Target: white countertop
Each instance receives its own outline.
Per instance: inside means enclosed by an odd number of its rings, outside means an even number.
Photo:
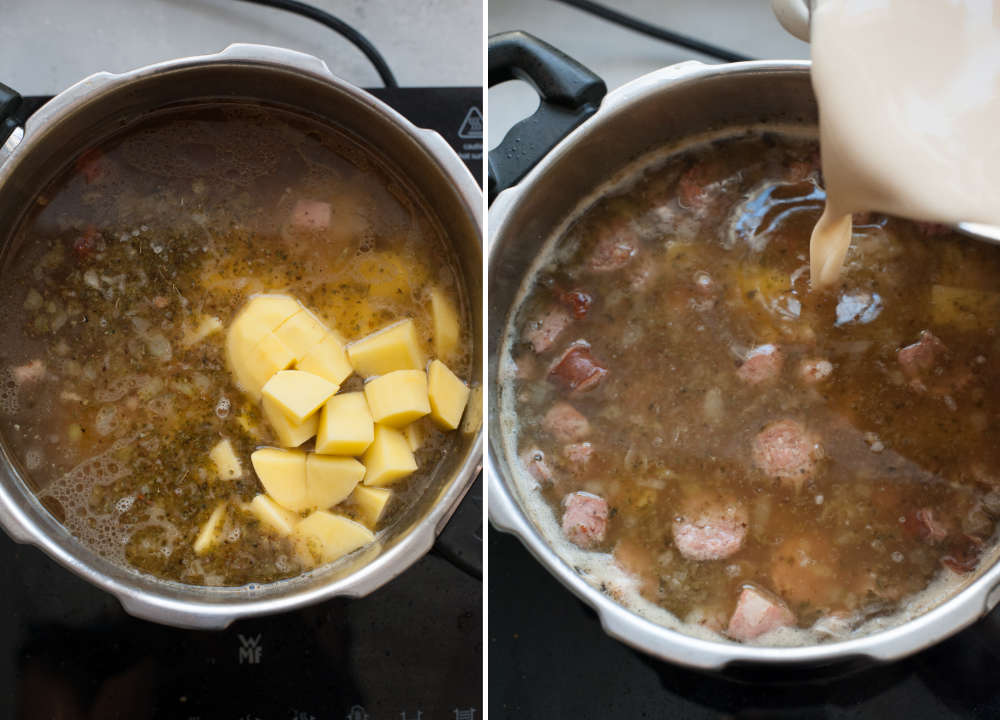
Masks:
[[[24,95],[54,94],[87,75],[102,70],[118,72],[171,58],[217,52],[235,41],[280,45],[312,54],[325,60],[334,73],[361,86],[381,86],[378,76],[365,56],[337,34],[319,23],[288,12],[232,0],[4,0],[0,32],[0,81]],[[307,0],[347,21],[369,39],[386,58],[400,85],[482,85],[482,5],[476,0]]]
[[[695,59],[717,62],[680,47],[639,34],[561,3],[548,0],[489,0],[489,34],[511,30],[524,30],[548,42],[585,65],[603,78],[610,90],[655,69],[678,62]],[[808,58],[808,45],[787,34],[772,15],[769,0],[601,0],[604,4],[646,21],[755,58]],[[490,148],[495,146],[514,123],[531,113],[537,105],[537,95],[525,83],[514,80],[489,91],[487,118]]]

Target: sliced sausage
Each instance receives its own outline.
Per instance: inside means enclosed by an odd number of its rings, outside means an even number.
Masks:
[[[917,379],[923,374],[929,372],[943,357],[947,351],[945,344],[930,332],[925,330],[921,332],[919,341],[903,348],[898,351],[898,360],[906,376],[911,379]]]
[[[752,586],[744,586],[726,631],[731,638],[742,641],[748,641],[779,628],[793,625],[796,621],[793,613],[779,600]]]
[[[833,370],[833,365],[829,360],[816,358],[803,359],[799,367],[799,376],[806,384],[813,385],[818,384],[829,378]]]
[[[583,442],[581,443],[573,443],[565,445],[562,450],[564,456],[576,469],[581,469],[588,464],[593,453],[593,445],[589,442]]]
[[[606,535],[608,515],[608,504],[604,499],[596,495],[581,491],[568,494],[563,500],[564,511],[562,519],[562,530],[567,539],[581,548],[588,549],[595,547],[604,541]]]
[[[948,527],[935,517],[934,509],[925,507],[916,510],[905,519],[904,528],[920,539],[932,545],[940,544],[949,534]]]
[[[755,465],[768,476],[790,481],[798,487],[813,475],[822,451],[815,437],[799,422],[792,420],[782,420],[768,425],[753,439],[752,458]]]
[[[543,353],[550,349],[563,331],[572,321],[571,316],[561,308],[552,308],[538,319],[529,323],[523,333],[523,339],[531,344],[533,350],[537,353]]]
[[[557,384],[572,392],[584,392],[593,388],[604,378],[608,371],[591,354],[589,343],[579,340],[571,344],[558,360],[550,367],[549,378]]]
[[[553,473],[546,463],[544,453],[535,446],[521,453],[520,458],[522,463],[533,478],[539,483],[545,485],[553,483]]]
[[[686,558],[697,561],[718,560],[730,557],[742,548],[747,532],[747,513],[743,506],[734,502],[727,502],[714,498],[689,501],[684,512],[674,520],[672,528],[674,541],[680,553]]]
[[[561,442],[579,442],[590,433],[590,424],[586,417],[570,404],[564,401],[557,401],[548,411],[542,420],[542,426],[550,434]]]
[[[45,376],[46,372],[46,367],[44,362],[37,358],[23,365],[12,367],[12,374],[17,385],[22,385],[37,382]]]
[[[708,168],[704,163],[696,163],[681,176],[678,183],[678,202],[683,208],[695,211],[703,209],[709,202],[710,197],[707,187],[710,183]]]
[[[959,574],[967,573],[975,569],[985,548],[985,544],[983,540],[977,537],[964,534],[950,545],[949,554],[941,558],[942,565]]]
[[[751,349],[737,372],[738,377],[743,381],[751,385],[755,385],[775,379],[780,375],[784,362],[784,354],[780,348],[772,344],[764,344]]]
[[[330,225],[332,214],[332,209],[330,203],[322,201],[303,199],[299,199],[293,208],[290,219],[290,225],[293,230],[302,231],[319,231],[327,229]]]
[[[586,317],[593,303],[593,297],[589,294],[580,290],[572,290],[561,292],[559,296],[561,302],[572,314],[574,318],[579,319]]]
[[[598,272],[608,272],[623,268],[637,252],[635,233],[627,226],[625,222],[621,220],[617,225],[609,227],[598,240],[588,260],[588,264],[591,270]]]

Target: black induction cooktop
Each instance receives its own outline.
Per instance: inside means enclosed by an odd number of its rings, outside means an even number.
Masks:
[[[530,718],[571,718],[583,720],[662,718],[693,720],[725,718],[752,720],[767,718],[810,719],[947,720],[954,718],[1000,718],[1000,609],[954,637],[905,660],[885,665],[860,667],[853,665],[810,671],[788,669],[740,673],[736,678],[699,672],[655,660],[605,635],[594,613],[554,579],[513,537],[491,529],[487,537],[490,562],[489,594],[489,706],[491,720]]]
[[[479,720],[482,716],[482,480],[477,480],[431,553],[387,585],[364,599],[336,599],[290,613],[240,621],[221,632],[175,630],[129,617],[112,597],[80,580],[33,547],[18,546],[0,532],[0,561],[6,580],[0,593],[0,719],[129,720],[164,718],[176,720]],[[436,129],[453,145],[479,180],[482,174],[482,88],[476,87],[378,89],[371,91],[422,127]],[[30,97],[21,106],[25,117],[42,105],[48,98]]]

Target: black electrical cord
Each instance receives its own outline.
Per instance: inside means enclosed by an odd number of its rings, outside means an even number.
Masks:
[[[327,12],[297,0],[242,0],[242,1],[292,12],[311,19],[324,25],[338,33],[360,50],[373,64],[386,88],[397,88],[398,84],[385,59],[368,39],[350,25],[338,18]]]
[[[625,14],[590,0],[555,0],[589,13],[648,36],[690,49],[696,52],[730,62],[744,61],[754,59],[749,57],[652,24]]]

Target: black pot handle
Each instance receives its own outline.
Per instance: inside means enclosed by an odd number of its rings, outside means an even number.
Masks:
[[[607,91],[603,80],[578,62],[538,38],[520,30],[490,36],[488,45],[489,87],[513,79],[525,80],[532,85],[540,97],[540,105],[534,114],[516,124],[497,147],[489,153],[489,198],[491,202],[498,193],[520,181],[559,141],[596,112]]]
[[[4,84],[0,83],[0,146],[4,143],[11,134],[24,121],[19,119],[17,114],[22,103],[22,99],[19,94]]]

